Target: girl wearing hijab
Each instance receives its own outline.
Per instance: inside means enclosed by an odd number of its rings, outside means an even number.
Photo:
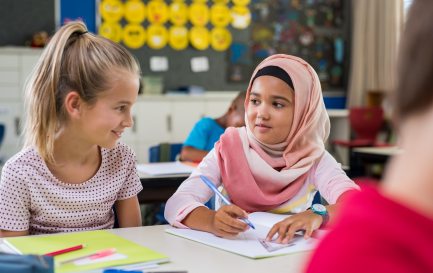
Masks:
[[[245,127],[227,129],[213,149],[203,160],[196,170],[182,184],[166,204],[165,217],[171,225],[182,228],[190,228],[209,232],[221,237],[231,237],[250,228],[241,218],[247,218],[250,212],[263,211],[282,214],[295,214],[274,225],[268,233],[268,241],[277,234],[277,242],[286,243],[293,238],[295,231],[305,230],[305,238],[310,237],[313,231],[324,225],[335,213],[335,206],[348,191],[360,189],[355,183],[349,179],[336,161],[325,149],[325,142],[329,134],[330,121],[324,105],[320,83],[317,74],[311,66],[300,58],[288,55],[278,54],[267,58],[258,65],[251,78],[247,91],[245,103]],[[200,175],[206,176],[218,187],[222,186],[224,193],[232,204],[220,207],[217,211],[208,210],[204,205],[214,193],[200,180]],[[312,206],[314,196],[317,190],[330,205],[326,206]]]

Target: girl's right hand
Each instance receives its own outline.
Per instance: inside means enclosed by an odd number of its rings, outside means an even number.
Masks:
[[[212,223],[212,227],[213,229],[212,233],[218,236],[225,237],[231,237],[235,236],[240,233],[245,231],[250,227],[246,223],[238,218],[247,218],[248,214],[242,209],[235,205],[227,205],[221,207],[214,215]]]

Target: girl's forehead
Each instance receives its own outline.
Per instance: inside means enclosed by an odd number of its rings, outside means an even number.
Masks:
[[[100,98],[111,99],[121,99],[125,98],[126,99],[131,97],[131,95],[137,95],[139,90],[139,79],[137,75],[131,74],[126,74],[121,77],[113,79],[107,87],[107,89],[100,93]]]

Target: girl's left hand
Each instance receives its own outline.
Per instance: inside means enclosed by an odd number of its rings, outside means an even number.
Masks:
[[[308,210],[289,217],[279,222],[274,225],[269,232],[266,238],[267,241],[271,241],[275,234],[278,233],[277,243],[281,243],[286,244],[293,239],[295,232],[299,230],[305,230],[304,238],[306,239],[310,238],[313,232],[321,226],[323,220],[322,216],[315,213],[310,210]]]

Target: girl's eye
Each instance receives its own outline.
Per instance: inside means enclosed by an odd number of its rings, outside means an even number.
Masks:
[[[283,108],[284,106],[284,104],[278,102],[274,102],[273,105],[277,108]]]
[[[117,109],[118,111],[123,112],[126,110],[126,106],[119,106]]]
[[[251,99],[250,100],[253,105],[258,105],[259,103],[260,102],[256,99],[253,98]]]

